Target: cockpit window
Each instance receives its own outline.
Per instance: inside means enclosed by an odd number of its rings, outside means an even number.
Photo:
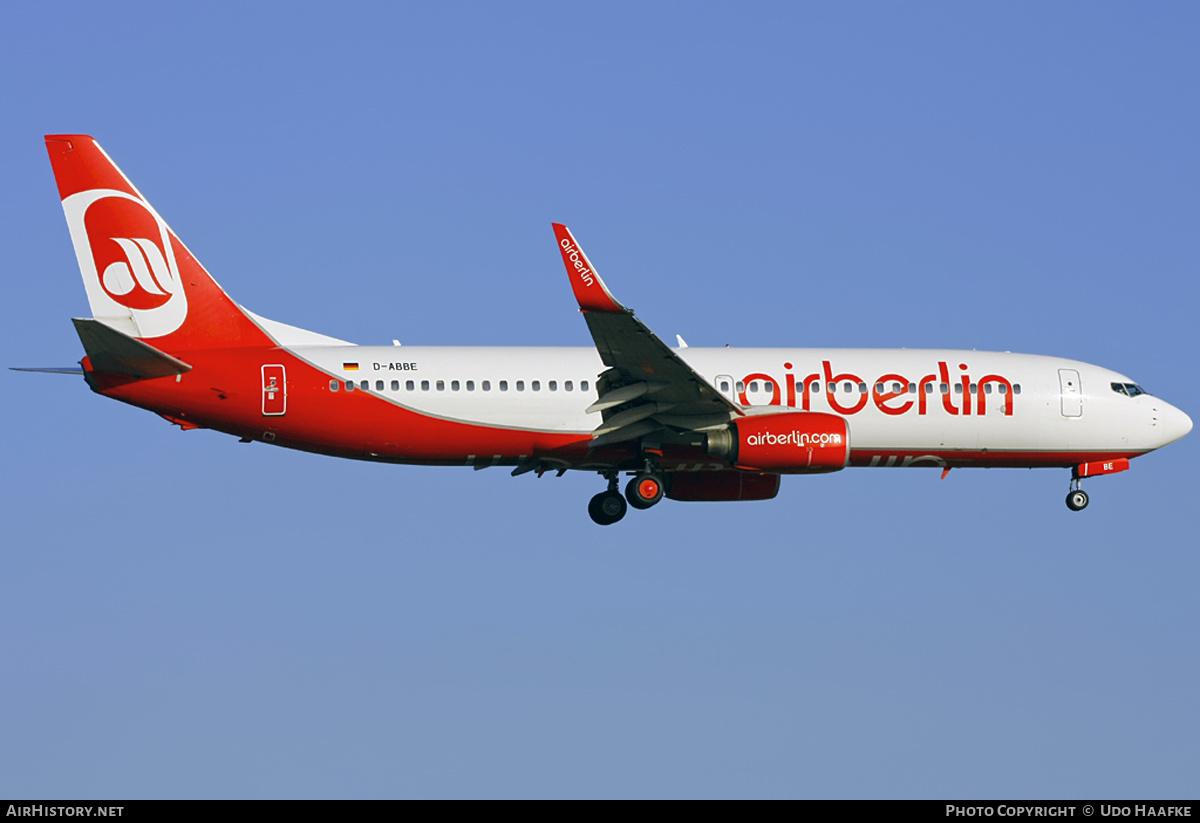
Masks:
[[[1130,383],[1120,383],[1114,382],[1110,384],[1113,391],[1117,393],[1126,395],[1130,397],[1134,397],[1149,393],[1136,384]]]

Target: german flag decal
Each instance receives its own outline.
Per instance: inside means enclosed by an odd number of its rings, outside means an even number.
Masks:
[[[343,364],[343,370],[348,371],[359,371],[359,364],[356,362],[347,362]]]

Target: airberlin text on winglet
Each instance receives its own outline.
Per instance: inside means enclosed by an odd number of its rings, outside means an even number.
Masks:
[[[587,286],[592,286],[594,282],[592,275],[594,273],[586,263],[586,257],[578,247],[572,243],[571,239],[567,238],[563,238],[560,242],[564,255],[571,263],[580,277]]]

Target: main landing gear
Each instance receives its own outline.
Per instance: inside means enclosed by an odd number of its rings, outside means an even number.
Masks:
[[[640,510],[648,509],[658,503],[663,497],[664,492],[662,480],[659,476],[653,473],[640,473],[632,478],[626,486],[625,491],[625,496],[631,506]]]
[[[617,522],[623,518],[628,510],[626,501],[617,490],[618,486],[617,474],[613,472],[606,474],[608,485],[607,490],[592,497],[588,506],[588,511],[592,520],[599,525],[610,525]]]
[[[1089,500],[1088,494],[1081,489],[1081,479],[1078,475],[1078,471],[1074,470],[1070,486],[1070,490],[1066,498],[1066,505],[1072,511],[1080,511],[1087,507]]]
[[[639,510],[647,509],[657,504],[664,497],[664,487],[662,478],[649,465],[645,470],[636,474],[626,485],[624,497],[618,490],[618,473],[614,471],[603,474],[609,483],[607,490],[596,495],[589,501],[588,510],[591,520],[600,525],[610,525],[619,521],[625,516],[630,505]]]

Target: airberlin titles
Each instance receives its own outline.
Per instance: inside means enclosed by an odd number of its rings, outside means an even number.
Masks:
[[[976,380],[969,375],[967,364],[959,363],[952,377],[949,363],[937,361],[937,371],[914,380],[897,373],[882,374],[870,382],[868,391],[858,391],[857,386],[867,383],[859,375],[848,372],[835,373],[831,361],[823,360],[821,373],[814,372],[798,380],[792,372],[793,364],[784,362],[783,390],[777,379],[766,373],[749,373],[739,382],[738,399],[742,406],[752,405],[746,390],[754,380],[763,382],[772,396],[767,405],[784,406],[810,411],[813,393],[823,394],[830,409],[842,415],[853,415],[862,411],[870,401],[882,413],[893,416],[914,412],[920,416],[929,415],[931,406],[940,404],[945,413],[955,416],[985,415],[993,385],[1005,416],[1013,416],[1014,384],[1002,375],[986,374]],[[844,383],[854,384],[854,392],[842,392],[843,402],[833,388]],[[901,391],[894,391],[894,384],[899,384]],[[910,385],[916,389],[914,398]]]
[[[563,250],[564,257],[576,271],[584,283],[588,286],[593,285],[592,271],[589,266],[585,257],[580,249],[569,238],[564,238],[560,240],[560,244]]]
[[[952,378],[949,363],[937,361],[936,372],[927,374],[914,381],[898,373],[882,374],[868,384],[859,375],[849,372],[835,373],[831,360],[822,360],[821,369],[797,381],[792,363],[784,363],[785,372],[781,381],[766,373],[758,372],[745,375],[739,382],[738,401],[744,406],[754,405],[746,394],[751,382],[761,381],[772,397],[766,405],[787,407],[810,411],[814,394],[822,394],[831,411],[844,415],[854,415],[864,410],[869,402],[886,415],[896,416],[914,412],[919,416],[930,415],[930,408],[939,405],[945,413],[954,416],[984,416],[988,410],[986,402],[994,393],[999,403],[997,409],[1007,416],[1013,416],[1015,385],[1003,375],[987,374],[976,380],[969,375],[967,363],[957,364],[957,372]],[[371,362],[373,371],[418,371],[417,362]],[[854,391],[840,393],[847,401],[839,400],[839,393],[832,388],[846,383],[853,384]],[[343,369],[357,371],[358,363],[345,363]],[[857,391],[859,384],[869,385],[868,392]],[[910,385],[915,388],[915,394],[909,391]]]
[[[749,435],[746,439],[747,445],[753,446],[768,445],[794,445],[798,447],[811,446],[842,445],[844,440],[841,434],[833,433],[815,433],[796,430],[789,432],[777,434],[773,432]]]

